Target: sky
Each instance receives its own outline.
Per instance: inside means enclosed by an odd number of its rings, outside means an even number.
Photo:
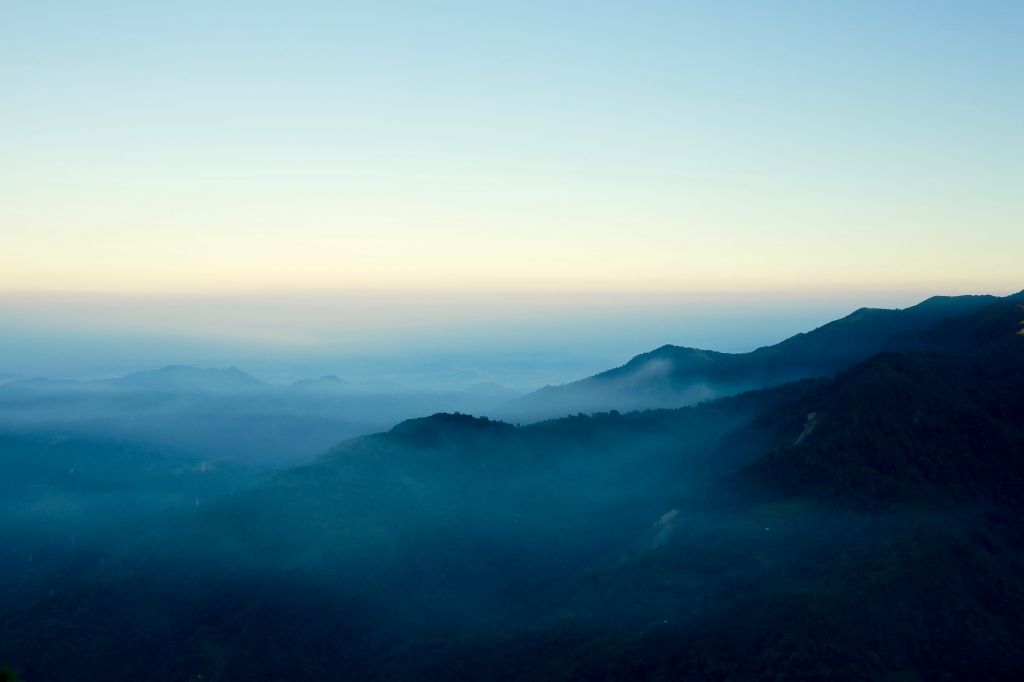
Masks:
[[[416,310],[451,309],[446,335],[431,318],[405,335],[454,338],[487,311],[488,324],[539,341],[552,331],[549,301],[562,301],[557,320],[591,332],[596,300],[607,332],[634,320],[637,305],[662,311],[645,315],[650,330],[679,335],[679,300],[686,301],[689,331],[711,307],[724,326],[707,340],[742,347],[734,329],[755,300],[789,320],[788,329],[847,307],[854,299],[907,305],[930,293],[1011,292],[1023,288],[1024,82],[1024,4],[1017,2],[433,2],[39,1],[0,3],[0,321],[20,334],[116,330],[145,327],[144,333],[195,338],[219,335],[224,320],[209,311],[249,309],[263,327],[247,340],[298,346],[312,337],[358,349],[395,344],[395,323]],[[300,324],[281,312],[308,299],[350,316],[334,335],[318,332],[317,314]]]

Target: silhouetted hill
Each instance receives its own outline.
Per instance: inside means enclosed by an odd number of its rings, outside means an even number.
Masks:
[[[305,392],[318,393],[327,393],[346,392],[350,391],[352,387],[351,383],[336,376],[332,375],[328,375],[315,379],[307,379],[294,382],[290,387],[292,390]]]
[[[224,369],[209,369],[178,365],[173,365],[158,369],[138,372],[107,381],[112,385],[123,388],[154,390],[190,390],[206,392],[219,392],[242,391],[263,388],[266,384],[235,367]]]
[[[947,321],[906,340],[930,348],[929,352],[884,352],[844,372],[783,414],[776,410],[758,418],[761,426],[792,422],[793,413],[806,415],[799,436],[750,467],[744,475],[761,480],[762,487],[773,494],[819,495],[835,499],[856,496],[862,504],[904,498],[947,500],[980,496],[1014,498],[1024,482],[1024,360],[1024,303],[1006,298],[963,318]]]
[[[555,387],[550,386],[510,402],[497,412],[498,416],[515,421],[529,421],[578,412],[592,412],[612,409],[629,410],[679,406],[808,377],[828,376],[879,351],[900,346],[899,336],[913,330],[927,329],[939,322],[972,314],[997,299],[991,296],[960,296],[956,297],[932,297],[910,308],[895,310],[863,308],[810,332],[799,334],[773,346],[763,347],[749,353],[731,354],[668,345],[635,357],[625,365],[573,383]]]
[[[930,328],[907,331],[894,338],[900,348],[915,349],[926,349],[951,353],[971,353],[982,356],[990,352],[999,353],[1015,346],[1017,342],[1015,334],[1020,335],[1024,329],[1024,292],[999,300],[966,316],[943,321]]]

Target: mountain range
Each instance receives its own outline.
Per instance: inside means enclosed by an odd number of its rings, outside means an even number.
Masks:
[[[908,335],[931,328],[935,324],[975,312],[997,300],[991,296],[936,296],[903,310],[863,308],[814,330],[747,353],[726,353],[668,345],[634,357],[624,365],[569,384],[546,387],[516,399],[503,406],[496,415],[514,421],[530,421],[561,416],[567,413],[678,407],[758,388],[763,388],[810,377],[828,376],[882,350],[896,350],[908,346]]]
[[[219,369],[174,365],[106,379],[88,380],[15,379],[0,385],[0,429],[27,435],[59,434],[90,439],[130,440],[146,447],[176,449],[186,458],[231,459],[260,467],[290,465],[307,462],[340,440],[385,429],[404,419],[440,410],[489,411],[518,393],[497,385],[482,384],[461,390],[416,390],[393,384],[351,382],[329,376],[282,385],[268,384],[237,368]]]
[[[737,356],[675,348],[661,354],[680,361],[651,382],[650,356],[580,383],[615,399],[694,402],[680,407],[580,414],[520,426],[463,414],[439,413],[341,443],[314,462],[238,486],[198,505],[150,512],[145,521],[83,530],[75,519],[50,530],[51,541],[3,530],[13,548],[0,572],[0,652],[31,679],[236,680],[284,679],[703,680],[1017,680],[1024,663],[1024,386],[1024,295],[933,299],[904,311],[862,311],[772,347]],[[717,389],[697,399],[687,393],[699,377]],[[90,540],[68,545],[70,534]]]

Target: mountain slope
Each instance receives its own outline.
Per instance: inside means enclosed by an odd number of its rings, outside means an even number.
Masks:
[[[841,498],[856,494],[862,502],[910,498],[925,499],[1013,498],[1024,481],[1024,345],[1024,304],[1008,298],[990,305],[972,315],[938,325],[930,331],[907,339],[942,352],[885,352],[842,373],[787,413],[806,413],[806,420],[796,440],[769,453],[745,472],[774,495],[785,493]],[[758,417],[761,425],[782,423],[786,417],[775,410]]]
[[[741,433],[762,436],[763,454],[700,499],[682,497],[652,522],[649,541],[624,560],[606,563],[509,610],[477,635],[462,641],[423,640],[410,647],[391,669],[391,680],[439,674],[456,660],[495,679],[682,679],[705,680],[819,679],[889,679],[1016,680],[1024,658],[1024,502],[1019,493],[1024,482],[1024,336],[1019,335],[1023,310],[1018,303],[991,306],[973,318],[947,327],[946,353],[888,353],[873,357],[835,378],[771,402]]]
[[[531,421],[579,412],[675,407],[748,390],[780,384],[806,377],[828,376],[879,351],[899,346],[898,337],[913,330],[927,329],[940,322],[972,314],[997,299],[991,296],[961,296],[957,297],[932,297],[910,308],[895,310],[863,308],[810,332],[799,334],[773,346],[763,347],[749,353],[731,354],[668,345],[635,357],[623,366],[562,386],[549,386],[510,402],[495,414],[513,421]]]
[[[262,486],[153,525],[104,564],[82,560],[54,579],[0,588],[0,638],[17,667],[42,680],[101,675],[108,679],[331,679],[674,679],[715,680],[815,679],[1016,680],[1024,660],[1024,425],[1024,308],[1005,298],[913,338],[914,349],[873,355],[832,378],[805,380],[680,409],[570,417],[522,427],[456,414],[438,414],[344,443],[310,466],[289,470]]]

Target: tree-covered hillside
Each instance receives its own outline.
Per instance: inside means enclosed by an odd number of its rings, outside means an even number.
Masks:
[[[1019,300],[1005,299],[906,338],[907,350],[878,353],[831,378],[806,380],[679,409],[574,416],[520,427],[459,414],[441,414],[402,423],[389,431],[344,442],[312,464],[280,473],[259,486],[230,491],[211,503],[150,519],[128,539],[112,536],[54,559],[41,572],[10,563],[0,585],[0,654],[31,679],[66,679],[77,676],[140,680],[416,679],[517,680],[1016,679],[1024,662],[1024,463],[1024,311]]]

